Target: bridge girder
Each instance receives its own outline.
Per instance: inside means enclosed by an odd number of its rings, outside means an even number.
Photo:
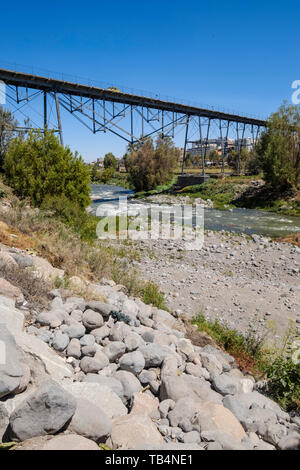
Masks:
[[[59,132],[61,143],[63,142],[60,107],[67,111],[95,134],[99,132],[110,132],[125,140],[130,145],[157,134],[174,137],[178,127],[185,130],[184,148],[182,164],[183,173],[186,158],[187,144],[191,141],[190,132],[197,133],[199,141],[204,148],[204,153],[201,149],[203,173],[205,169],[205,160],[210,132],[214,124],[218,129],[221,138],[225,129],[226,140],[233,125],[240,145],[238,151],[240,155],[243,144],[243,138],[246,131],[251,133],[253,144],[257,141],[260,132],[266,125],[266,121],[246,116],[226,113],[220,111],[190,106],[180,103],[173,102],[100,88],[39,76],[12,71],[0,69],[0,78],[7,86],[7,97],[10,103],[21,105],[18,111],[41,94],[43,99],[44,130],[49,124],[47,118],[47,100],[48,96],[53,98],[56,106],[57,120],[55,131]],[[224,171],[224,158],[225,150],[222,143],[222,159]],[[20,88],[25,93],[24,97],[20,96]]]

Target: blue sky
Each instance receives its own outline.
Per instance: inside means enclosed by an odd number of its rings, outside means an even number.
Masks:
[[[267,1],[207,1],[183,0],[142,2],[138,1],[60,1],[7,3],[1,5],[1,39],[0,68],[10,68],[10,63],[20,64],[17,69],[28,71],[31,66],[38,73],[40,69],[80,76],[136,90],[145,90],[176,98],[228,109],[233,111],[264,116],[277,109],[284,99],[291,100],[291,83],[300,78],[299,60],[300,50],[300,4],[296,1],[275,2]],[[85,160],[90,161],[110,151],[121,157],[125,150],[125,143],[113,135],[101,134],[93,135],[64,112],[62,116],[65,143],[82,154]]]

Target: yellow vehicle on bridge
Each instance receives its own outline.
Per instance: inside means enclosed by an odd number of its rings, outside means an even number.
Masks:
[[[116,87],[112,86],[108,88],[109,91],[118,92],[119,94],[120,90]]]

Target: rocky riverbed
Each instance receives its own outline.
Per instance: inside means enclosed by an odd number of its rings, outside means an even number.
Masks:
[[[295,328],[300,331],[300,249],[290,244],[278,243],[268,238],[256,235],[250,236],[207,231],[204,237],[204,244],[201,250],[186,251],[184,241],[160,240],[143,240],[136,243],[142,255],[139,266],[143,275],[159,285],[166,296],[169,309],[180,314],[184,313],[190,317],[202,313],[208,318],[222,320],[245,334],[250,327],[259,332],[271,331],[270,336],[278,340],[291,321]]]
[[[285,412],[274,402],[262,394],[253,377],[240,371],[232,357],[225,353],[204,336],[201,347],[195,345],[188,339],[185,324],[168,312],[145,304],[138,299],[127,297],[124,287],[108,280],[93,284],[82,281],[83,290],[96,293],[101,300],[89,300],[62,289],[48,291],[49,303],[47,309],[31,309],[23,300],[17,289],[1,282],[0,311],[0,343],[1,347],[0,380],[0,442],[15,441],[17,449],[72,449],[99,450],[99,444],[103,443],[113,449],[226,450],[296,449],[300,447],[300,417]],[[39,266],[38,276],[51,275],[52,267],[47,263],[38,262],[38,256],[30,263],[28,255],[20,250],[8,249],[1,254],[6,263],[27,264],[29,269]],[[290,259],[295,254],[289,246],[280,253]],[[296,273],[292,272],[291,278],[296,286]]]

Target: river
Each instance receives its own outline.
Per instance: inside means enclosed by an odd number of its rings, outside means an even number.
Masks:
[[[223,230],[231,232],[253,234],[255,233],[267,236],[278,237],[293,233],[300,232],[300,217],[285,216],[280,214],[251,209],[244,209],[238,208],[224,211],[208,208],[204,208],[204,225],[206,230]],[[119,197],[124,196],[128,198],[128,207],[132,210],[143,202],[140,200],[133,199],[135,192],[118,186],[99,184],[93,184],[91,187],[93,213],[95,213],[99,205],[108,209],[115,210],[119,204]]]

